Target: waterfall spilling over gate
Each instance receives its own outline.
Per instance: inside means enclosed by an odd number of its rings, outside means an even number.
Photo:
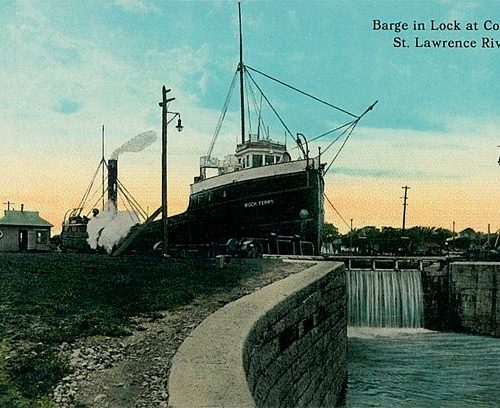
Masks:
[[[384,327],[405,327],[412,328],[423,327],[423,295],[421,281],[421,272],[417,270],[394,271],[382,270],[349,270],[348,275],[348,325],[353,326]]]

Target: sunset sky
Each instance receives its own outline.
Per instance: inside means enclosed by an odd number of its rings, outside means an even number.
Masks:
[[[407,226],[421,225],[451,228],[454,220],[458,231],[470,226],[485,232],[489,222],[492,230],[500,229],[500,147],[500,82],[498,78],[500,55],[500,13],[496,2],[414,1],[242,1],[245,63],[356,114],[360,114],[377,99],[376,108],[363,118],[326,177],[326,193],[346,221],[353,219],[354,226],[401,226],[403,186],[410,185]],[[150,130],[161,133],[161,85],[172,88],[170,109],[181,113],[185,131],[178,133],[172,124],[169,130],[169,205],[171,214],[183,211],[188,203],[189,185],[198,173],[199,157],[206,153],[238,61],[237,2],[125,0],[99,1],[1,0],[0,7],[1,40],[0,45],[0,200],[37,211],[54,225],[53,233],[58,233],[66,210],[77,206],[101,158],[101,125],[106,127],[106,156],[135,135]],[[119,179],[150,214],[160,206],[161,148],[159,139],[140,153],[124,153],[119,160]],[[346,120],[345,116],[298,99],[264,82],[292,131],[312,137]],[[237,136],[238,99],[235,95],[214,154],[221,156],[234,152]],[[414,39],[476,41],[476,48],[416,48]],[[408,30],[400,32],[375,30],[373,20],[409,23]],[[431,22],[459,22],[460,31],[431,31]],[[344,232],[348,229],[338,215],[327,206],[326,217]],[[394,47],[394,36],[406,40],[410,47]],[[280,140],[284,131],[271,128],[271,137]],[[413,31],[413,22],[424,22],[425,30]],[[478,30],[466,30],[466,24],[476,22]],[[486,37],[493,48],[482,46]]]

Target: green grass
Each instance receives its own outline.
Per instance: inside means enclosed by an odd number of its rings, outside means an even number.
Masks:
[[[48,397],[53,387],[69,372],[68,363],[57,356],[57,347],[63,342],[71,342],[79,338],[94,335],[121,336],[131,332],[131,316],[146,315],[154,316],[157,311],[171,309],[186,304],[199,295],[209,295],[235,286],[244,278],[257,274],[274,265],[274,261],[234,261],[223,269],[217,269],[211,260],[165,260],[153,257],[134,257],[112,258],[106,255],[56,254],[0,254],[0,407],[47,406]]]

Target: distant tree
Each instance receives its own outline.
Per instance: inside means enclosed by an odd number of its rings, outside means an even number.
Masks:
[[[446,243],[446,239],[452,237],[453,234],[451,230],[442,228],[436,228],[434,231],[433,240],[432,242],[436,243],[442,246]]]
[[[466,236],[472,239],[476,238],[477,233],[476,232],[473,228],[468,227],[461,231],[460,231],[458,235],[461,236]]]
[[[322,240],[325,242],[331,242],[336,239],[340,238],[340,234],[337,227],[330,223],[325,222],[323,225]]]
[[[357,230],[359,238],[360,237],[365,237],[370,240],[379,238],[380,232],[380,231],[377,227],[373,226],[366,226],[362,228],[358,230]]]
[[[415,226],[405,231],[405,236],[409,237],[410,240],[415,243],[420,244],[430,243],[434,242],[435,227]]]
[[[50,238],[50,243],[55,246],[60,246],[61,244],[61,239],[60,235],[55,235]]]

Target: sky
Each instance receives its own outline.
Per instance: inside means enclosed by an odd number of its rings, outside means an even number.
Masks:
[[[495,1],[462,1],[257,1],[242,1],[244,63],[357,115],[378,99],[378,105],[361,120],[327,174],[325,192],[343,218],[326,205],[326,219],[345,233],[352,218],[354,226],[401,226],[403,186],[409,186],[406,226],[422,225],[461,229],[468,227],[483,231],[500,229],[500,167],[497,162],[500,152],[500,82],[498,78],[500,55],[500,12]],[[169,109],[181,114],[184,130],[179,134],[171,123],[168,132],[169,214],[181,213],[187,207],[190,184],[199,171],[199,157],[206,154],[239,59],[237,5],[235,1],[183,1],[127,0],[102,1],[0,0],[0,87],[0,200],[35,211],[53,224],[57,234],[66,211],[77,206],[101,158],[101,126],[105,126],[106,156],[139,133],[152,130],[161,135],[161,86],[172,89]],[[161,147],[159,139],[139,153],[124,153],[119,160],[119,179],[150,214],[161,205]],[[276,98],[274,102],[293,133],[300,132],[310,138],[346,121],[346,115],[302,99],[264,80],[262,87]],[[219,157],[233,153],[238,135],[238,96],[234,96],[214,151]],[[422,47],[426,40],[476,41],[476,47],[462,48]],[[374,29],[398,22],[409,24],[407,30]],[[282,138],[284,130],[270,125],[271,138]],[[447,22],[452,30],[432,30]],[[467,23],[477,23],[477,29],[466,30]],[[414,23],[422,23],[425,29],[414,30]],[[321,143],[328,145],[334,136],[327,136]],[[395,46],[405,39],[407,47]]]

